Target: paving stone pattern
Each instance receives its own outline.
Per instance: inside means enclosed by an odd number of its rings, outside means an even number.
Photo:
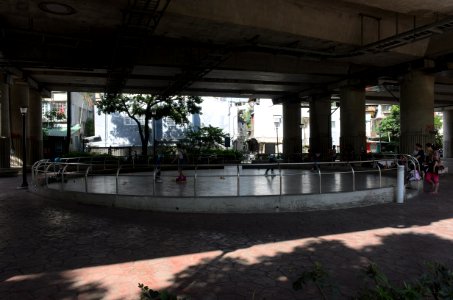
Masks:
[[[320,262],[331,275],[339,290],[339,299],[348,299],[360,285],[361,269],[371,261],[377,263],[392,281],[411,280],[421,274],[427,261],[439,261],[453,268],[453,175],[441,176],[440,194],[434,196],[426,193],[411,199],[402,205],[390,204],[342,210],[281,214],[245,214],[223,215],[154,213],[64,203],[64,198],[53,201],[39,197],[29,191],[15,189],[22,182],[20,177],[0,177],[0,299],[138,299],[138,282],[144,283],[155,289],[164,289],[196,299],[320,299],[317,289],[311,287],[304,291],[292,291],[292,282],[305,270]]]

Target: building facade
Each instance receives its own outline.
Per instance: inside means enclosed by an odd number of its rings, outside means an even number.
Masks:
[[[50,98],[43,98],[42,105],[43,134],[44,138],[43,145],[43,154],[45,158],[51,158],[59,156],[65,152],[65,147],[69,147],[69,151],[83,151],[83,140],[85,136],[90,135],[91,127],[94,126],[94,94],[73,92],[70,93],[58,91],[53,91]],[[70,135],[69,146],[67,141],[68,133],[68,123],[70,123]],[[68,103],[68,96],[71,98]]]

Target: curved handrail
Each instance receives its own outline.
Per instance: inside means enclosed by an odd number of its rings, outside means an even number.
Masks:
[[[96,165],[100,165],[108,172],[112,170],[115,175],[115,194],[120,194],[119,185],[119,179],[121,172],[124,168],[135,168],[133,172],[124,176],[151,176],[155,179],[156,173],[156,166],[154,166],[154,172],[150,175],[134,175],[135,172],[140,172],[136,165],[121,164],[117,166],[117,161],[109,165],[107,160],[100,160],[91,164],[87,163],[65,162],[67,163],[56,162],[41,162],[33,165],[34,172],[43,172],[46,179],[46,186],[49,187],[49,174],[52,167],[54,168],[53,173],[58,166],[63,168],[57,175],[61,174],[61,180],[58,180],[62,189],[65,183],[64,179],[68,169],[84,168],[85,172],[84,176],[85,182],[85,192],[88,192],[88,173],[93,172],[94,176],[99,175],[94,171]],[[357,191],[357,178],[358,174],[363,173],[377,172],[379,177],[379,188],[382,188],[382,181],[383,171],[382,166],[378,163],[380,159],[370,160],[343,162],[318,162],[318,168],[317,173],[311,173],[319,178],[319,193],[330,193],[323,186],[323,179],[324,175],[333,174],[352,174],[352,190]],[[251,174],[244,171],[251,166],[258,168],[268,167],[270,163],[262,164],[229,164],[215,165],[220,167],[235,166],[236,171],[235,174],[220,174],[221,177],[236,177],[236,195],[240,197],[244,177],[251,177],[262,176],[262,174]],[[304,176],[305,171],[293,173],[294,172],[283,172],[283,169],[299,169],[306,170],[312,166],[314,162],[306,162],[302,163],[279,163],[273,164],[276,169],[278,168],[279,176],[278,195],[284,195],[283,184],[284,177],[293,176]],[[217,168],[212,165],[204,164],[198,165],[186,165],[184,169],[190,169],[194,171],[186,177],[194,179],[193,190],[193,196],[198,197],[200,185],[198,183],[200,178],[212,177],[214,173],[204,174],[198,171],[204,167],[210,170]],[[160,169],[175,170],[176,166],[174,165],[160,165]],[[349,166],[349,171],[343,169],[326,167],[327,166]],[[156,197],[156,185],[153,179],[152,195]],[[365,163],[369,165],[362,165],[362,169],[355,166]],[[142,169],[150,169],[145,164]],[[385,170],[393,171],[394,167]],[[271,191],[269,195],[277,195]],[[301,189],[298,193],[304,194]],[[165,178],[169,175],[161,175]],[[114,165],[117,167],[109,169]],[[75,176],[80,173],[76,171]],[[407,160],[412,160],[409,156]],[[101,174],[105,174],[104,170]],[[313,193],[312,189],[309,193]]]
[[[116,173],[116,193],[118,196],[119,192],[119,184],[118,179],[120,171],[122,166],[119,166]]]
[[[88,166],[87,170],[86,168],[84,179],[85,177],[85,192],[88,193],[88,186],[87,179],[89,171],[92,169],[92,166]]]
[[[322,194],[322,180],[321,171],[320,167],[317,167],[317,169],[319,176],[319,193]]]
[[[380,164],[376,163],[377,169],[378,167],[379,175],[379,188],[382,188],[382,173],[381,169]]]

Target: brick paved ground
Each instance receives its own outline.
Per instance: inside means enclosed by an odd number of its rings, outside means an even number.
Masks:
[[[332,275],[339,288],[339,299],[347,298],[358,285],[361,268],[371,261],[376,262],[393,280],[414,278],[424,270],[423,263],[427,261],[439,261],[453,268],[453,175],[443,176],[439,195],[424,194],[412,199],[403,205],[391,204],[344,210],[283,214],[238,215],[167,214],[113,209],[64,203],[64,199],[54,202],[41,198],[30,192],[16,189],[22,180],[18,177],[0,178],[0,299],[138,299],[137,283],[142,282],[156,289],[167,289],[199,299],[320,299],[314,288],[303,292],[294,292],[290,285],[302,271],[319,261]]]

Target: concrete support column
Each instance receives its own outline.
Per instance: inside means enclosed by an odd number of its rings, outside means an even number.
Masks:
[[[340,151],[343,160],[355,160],[359,159],[362,152],[366,150],[366,133],[365,110],[365,89],[362,87],[343,87],[340,92],[340,96],[341,100],[340,105]]]
[[[39,160],[43,158],[43,145],[42,122],[42,100],[41,95],[38,91],[34,89],[30,89],[29,94],[28,124],[29,132],[30,145],[33,145],[33,147],[28,147],[28,151],[30,159],[29,161],[30,165]]]
[[[299,99],[292,99],[283,103],[283,153],[285,157],[288,161],[296,161],[300,160],[302,151],[302,144],[300,124],[301,122],[301,104]]]
[[[434,76],[427,75],[420,71],[413,71],[406,74],[403,79],[401,86],[400,105],[400,126],[401,130],[400,143],[400,153],[412,153],[415,143],[419,143],[423,145],[427,142],[434,142]]]
[[[29,106],[29,88],[26,83],[18,82],[10,87],[11,91],[10,96],[11,96],[10,103],[11,132],[11,141],[12,147],[13,161],[10,163],[15,166],[22,166],[22,117],[20,113],[20,106]],[[26,129],[27,135],[26,139],[28,140],[28,132],[29,124],[26,124],[27,128]],[[28,158],[27,161],[31,161]],[[27,140],[28,145],[30,145]]]
[[[0,74],[0,168],[10,168],[10,158],[11,140],[9,108],[9,86],[6,82],[6,74]]]
[[[329,151],[332,145],[331,128],[331,106],[330,95],[327,96],[319,97],[315,97],[311,99],[310,106],[310,148],[313,154],[319,152],[321,155],[321,160],[329,160]]]
[[[453,110],[447,110],[443,112],[443,154],[444,158],[453,158]]]

